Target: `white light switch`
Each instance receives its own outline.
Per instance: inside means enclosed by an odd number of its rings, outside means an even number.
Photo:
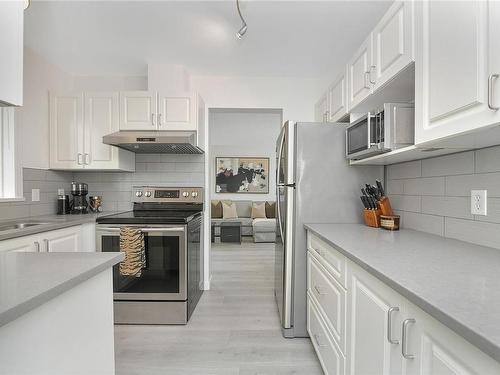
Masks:
[[[487,215],[487,190],[472,190],[471,193],[471,214],[476,215],[488,216]]]
[[[32,202],[36,202],[40,201],[40,189],[32,189]]]

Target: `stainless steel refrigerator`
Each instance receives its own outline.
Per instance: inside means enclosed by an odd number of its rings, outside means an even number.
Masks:
[[[304,123],[288,121],[283,126],[277,141],[277,169],[276,173],[277,183],[277,239],[275,247],[275,293],[284,337],[307,337],[306,318],[306,263],[307,255],[305,223],[355,223],[362,222],[362,206],[360,189],[366,183],[375,183],[375,179],[383,180],[383,166],[350,166],[345,157],[345,127],[337,124],[313,123]]]

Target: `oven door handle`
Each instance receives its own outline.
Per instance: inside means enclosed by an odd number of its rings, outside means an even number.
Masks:
[[[169,227],[167,228],[136,228],[139,230],[142,232],[146,233],[151,232],[177,232],[181,231],[182,232],[186,229],[183,227]],[[98,232],[102,231],[105,232],[118,232],[122,229],[119,227],[102,227],[97,229]],[[132,228],[136,229],[135,227],[131,226],[130,228]]]

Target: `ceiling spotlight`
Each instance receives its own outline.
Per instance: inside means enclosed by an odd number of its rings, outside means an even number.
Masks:
[[[242,26],[236,34],[237,38],[240,39],[244,36],[247,31],[247,26],[246,22],[241,13],[239,4],[239,0],[236,0],[237,10],[240,18],[242,22]]]

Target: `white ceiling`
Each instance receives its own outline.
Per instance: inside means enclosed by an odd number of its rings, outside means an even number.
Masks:
[[[243,40],[236,40],[235,33],[241,25],[237,14],[235,1],[66,1],[33,1],[25,14],[25,44],[49,60],[71,73],[81,75],[146,75],[147,63],[178,64],[185,65],[191,73],[205,75],[278,76],[319,77],[339,71],[391,3],[386,1],[253,1],[241,0],[241,8],[248,25],[248,31]]]

